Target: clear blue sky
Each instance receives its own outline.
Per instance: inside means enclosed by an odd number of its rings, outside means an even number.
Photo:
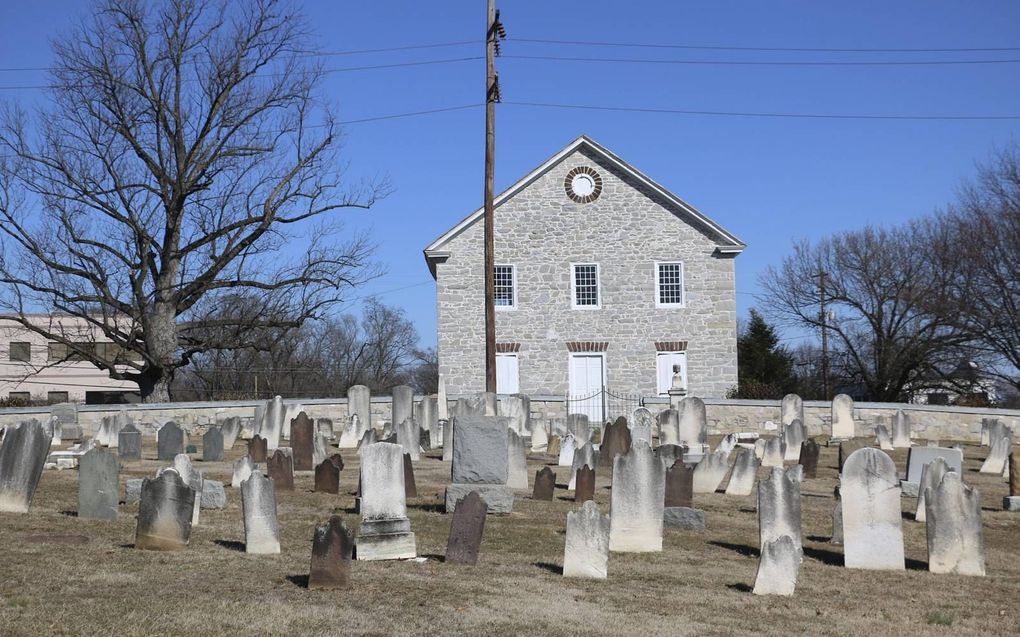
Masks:
[[[504,101],[712,111],[874,115],[1020,115],[1020,64],[877,66],[805,66],[638,64],[515,59],[512,55],[727,61],[911,61],[1020,59],[1017,51],[877,53],[774,52],[561,45],[520,42],[514,38],[706,46],[805,48],[969,48],[1020,47],[1020,2],[924,1],[830,3],[813,1],[675,2],[504,2],[498,3],[510,38],[498,63]],[[588,134],[745,240],[750,246],[737,261],[739,308],[742,317],[754,303],[759,271],[785,256],[793,239],[817,237],[866,224],[893,223],[930,212],[951,199],[959,182],[973,173],[974,162],[1018,134],[1020,121],[910,121],[699,116],[526,107],[504,104],[497,111],[497,190],[506,187],[579,134]],[[389,273],[355,295],[379,293],[385,302],[404,307],[418,327],[424,344],[435,344],[435,291],[420,251],[427,243],[481,204],[484,113],[476,109],[349,125],[345,143],[352,176],[386,176],[397,190],[368,213],[348,213],[351,227],[368,229],[380,245],[378,257]],[[474,40],[469,45],[330,57],[326,65],[333,68],[481,56],[485,0],[438,2],[301,1],[323,49],[342,51]],[[330,74],[326,87],[344,121],[477,103],[483,98],[484,62],[476,61]],[[47,40],[83,12],[87,3],[50,0],[5,3],[0,36],[0,66],[45,66],[51,58]],[[0,85],[37,84],[42,73],[0,73]],[[32,99],[33,91],[0,91],[0,98]]]

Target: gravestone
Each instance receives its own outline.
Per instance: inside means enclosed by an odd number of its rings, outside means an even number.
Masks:
[[[875,426],[875,432],[876,442],[881,450],[891,450],[894,448],[893,443],[892,436],[884,425],[879,424]]]
[[[339,494],[339,486],[340,470],[331,460],[327,459],[316,466],[314,480],[314,491],[319,492],[335,494]]]
[[[328,458],[330,449],[329,440],[325,435],[317,431],[313,435],[313,451],[312,458],[313,466],[317,466]]]
[[[561,438],[557,435],[550,436],[546,451],[546,455],[552,456],[557,458],[557,465],[558,461],[559,455],[561,451]]]
[[[445,556],[445,563],[468,565],[475,565],[478,559],[478,555],[483,534],[487,509],[487,505],[477,491],[470,491],[466,496],[456,503],[455,511],[453,515]]]
[[[473,416],[484,416],[486,411],[485,397],[481,395],[470,398],[462,398],[458,399],[454,408],[454,417]]]
[[[805,422],[803,400],[799,395],[790,393],[784,396],[781,402],[781,423],[784,427],[790,424],[796,420],[802,423]]]
[[[507,456],[507,427],[505,418],[496,416],[465,416],[457,419],[455,428],[451,484],[446,488],[445,503],[447,513],[454,513],[457,503],[471,491],[477,490],[487,505],[489,513],[510,513],[513,505],[513,491],[506,483],[508,475]]]
[[[132,424],[128,424],[118,433],[118,457],[124,460],[141,460],[141,448],[142,436],[139,430]]]
[[[668,444],[673,445],[680,445],[679,414],[677,410],[671,408],[660,411],[657,417],[658,428],[659,432],[659,446]]]
[[[78,517],[82,519],[117,520],[119,497],[119,462],[115,454],[102,448],[93,448],[82,456],[79,462],[78,485]]]
[[[843,544],[842,505],[838,484],[834,489],[834,497],[836,501],[832,514],[832,533],[829,541],[833,544]]]
[[[841,473],[846,460],[853,452],[869,446],[867,442],[862,439],[858,439],[856,440],[852,440],[840,442],[838,448],[838,468]]]
[[[277,515],[276,490],[273,479],[264,475],[256,469],[241,485],[242,513],[245,536],[245,552],[252,554],[280,554],[280,533]]]
[[[355,546],[353,533],[349,530],[340,516],[332,516],[328,521],[316,527],[313,536],[308,588],[312,590],[334,590],[346,587],[349,583],[353,551]]]
[[[95,437],[98,444],[113,448],[117,446],[119,442],[118,437],[119,431],[132,421],[123,410],[114,416],[106,416],[101,419],[101,423]]]
[[[233,463],[233,468],[231,484],[232,488],[240,488],[241,484],[250,476],[253,471],[257,470],[257,464],[247,455],[241,457]]]
[[[500,416],[499,407],[498,395],[494,392],[485,392],[481,397],[484,404],[484,415],[489,416]]]
[[[57,418],[62,425],[78,425],[77,404],[67,402],[51,405],[50,410],[50,415]]]
[[[192,527],[192,516],[195,505],[196,492],[186,484],[175,470],[168,469],[161,472],[157,477],[143,479],[140,496],[139,511],[136,523],[135,548],[145,550],[182,550],[189,544]]]
[[[785,449],[784,442],[782,438],[777,437],[765,439],[761,461],[762,467],[782,467],[784,462],[785,454]]]
[[[562,466],[571,467],[573,463],[573,459],[576,449],[578,443],[573,434],[568,434],[560,440],[560,447],[558,457],[558,466]],[[581,444],[585,444],[582,440]]]
[[[575,502],[582,502],[594,499],[595,485],[595,478],[596,474],[595,469],[585,464],[578,469],[575,476]]]
[[[509,428],[520,436],[524,436],[530,432],[532,426],[530,414],[531,410],[530,398],[526,395],[520,394],[514,394],[504,398],[501,406],[503,415],[509,419]]]
[[[1010,429],[1003,423],[996,419],[989,419],[987,427],[987,445],[992,446],[1001,438],[1010,434]]]
[[[406,503],[404,474],[404,454],[401,445],[379,442],[364,447],[361,451],[361,478],[359,507],[362,519],[357,542],[356,556],[358,560],[408,559],[416,557],[416,541],[406,514]]]
[[[230,450],[241,433],[242,426],[240,417],[235,416],[228,417],[221,421],[219,429],[223,437],[223,446],[224,450]]]
[[[888,455],[874,448],[862,448],[852,453],[845,462],[840,481],[844,542],[844,561],[847,568],[890,570],[901,570],[905,568],[900,499],[901,495],[895,465]]]
[[[588,415],[575,413],[568,414],[566,424],[568,432],[573,435],[575,441],[578,446],[591,441],[592,431],[592,427]]]
[[[757,574],[752,592],[756,595],[775,595],[788,596],[793,595],[798,577],[801,560],[801,555],[794,539],[789,536],[784,535],[767,542],[762,546]]]
[[[1020,511],[1020,457],[1018,457],[1018,453],[1014,451],[1010,455],[1008,470],[1009,490],[1009,495],[1003,497],[1003,509],[1007,511]]]
[[[807,437],[806,429],[801,420],[795,419],[794,421],[784,426],[782,438],[784,453],[784,460],[797,462],[801,445]]]
[[[39,482],[50,448],[51,438],[40,423],[34,420],[22,422],[13,426],[7,426],[0,448],[0,512],[19,513],[27,513],[29,509]]]
[[[741,449],[736,458],[730,479],[725,491],[727,495],[747,496],[752,494],[755,484],[759,462],[751,449]]]
[[[347,389],[348,407],[348,423],[341,435],[339,448],[356,448],[367,431],[372,429],[371,420],[371,390],[365,385],[353,385]]]
[[[293,458],[279,447],[267,461],[267,471],[269,478],[271,478],[277,491],[294,491],[294,483]]]
[[[597,472],[599,458],[592,443],[586,443],[578,448],[574,453],[570,477],[568,483],[568,490],[575,490],[576,482],[576,475],[579,468],[583,466],[588,466]]]
[[[621,552],[662,551],[663,513],[665,471],[662,463],[655,455],[649,445],[635,444],[628,453],[614,458],[613,487],[611,491],[611,519],[610,550]]]
[[[605,430],[599,450],[600,454],[600,461],[606,466],[612,466],[613,458],[618,455],[627,453],[632,443],[632,438],[631,431],[628,427],[625,419],[621,417],[614,423],[607,426]]]
[[[179,454],[184,453],[185,449],[184,432],[175,422],[171,421],[162,426],[157,433],[157,460],[172,461]]]
[[[203,462],[223,461],[224,453],[224,442],[223,435],[219,428],[212,427],[203,435],[202,442]]]
[[[512,489],[518,489],[527,490],[529,486],[528,483],[528,473],[524,441],[513,429],[507,430],[507,454],[508,472],[507,485]]]
[[[445,421],[450,419],[448,396],[447,394],[445,377],[442,373],[438,375],[437,392],[437,416],[440,421]]]
[[[990,444],[990,450],[988,455],[980,468],[979,472],[989,474],[1003,474],[1009,456],[1012,448],[1012,438],[1009,434],[998,438]]]
[[[923,467],[918,492],[917,506],[915,512],[915,520],[921,522],[926,521],[925,493],[927,489],[934,489],[940,484],[943,477],[947,472],[951,470],[946,463],[945,459],[941,457],[937,457]]]
[[[249,441],[247,454],[254,464],[267,462],[268,452],[268,445],[266,440],[257,434]]]
[[[314,471],[314,452],[315,444],[314,440],[315,430],[314,424],[304,411],[300,411],[290,422],[290,444],[293,454],[293,471]]]
[[[758,437],[760,438],[755,439],[754,446],[754,452],[757,458],[760,460],[764,457],[766,438]]]
[[[659,446],[654,449],[657,459],[658,457],[665,469],[672,467],[676,460],[683,459],[684,453],[684,447],[677,445],[670,445],[668,444]]]
[[[178,454],[174,459],[173,467],[186,485],[196,492],[192,521],[192,527],[198,526],[200,517],[201,494],[203,490],[203,477],[200,471],[194,468],[190,458],[187,454]]]
[[[907,461],[907,474],[901,485],[903,492],[907,495],[917,496],[924,466],[939,457],[943,458],[947,464],[947,468],[962,474],[963,460],[963,453],[961,449],[936,447],[911,447],[908,452]]]
[[[420,461],[420,438],[418,425],[411,416],[401,421],[395,421],[396,427],[397,443],[403,447],[405,453],[410,454],[413,461]]]
[[[696,466],[693,472],[693,493],[716,493],[729,468],[728,455],[725,451],[716,451],[705,456]]]
[[[609,547],[611,523],[609,515],[601,513],[594,501],[588,500],[576,511],[570,511],[567,515],[565,548],[564,552],[563,577],[570,577],[598,579],[606,579],[609,555]]]
[[[898,409],[893,421],[892,440],[892,446],[895,448],[910,448],[911,444],[911,426],[909,417],[902,409]]]
[[[446,462],[452,462],[453,454],[455,419],[450,419],[442,421],[443,433],[442,461]]]
[[[780,467],[773,467],[769,477],[758,482],[758,491],[759,547],[764,548],[767,543],[772,542],[783,536],[791,538],[798,554],[802,553],[802,521],[800,484],[791,478],[789,472]]]
[[[404,476],[405,500],[408,498],[417,497],[417,489],[410,454],[405,453],[403,454]]]
[[[697,445],[707,446],[707,415],[705,403],[700,397],[687,396],[680,401],[678,419],[678,444],[684,445],[691,449],[696,449]]]
[[[413,420],[413,389],[406,385],[398,385],[391,388],[391,421],[395,426],[402,423],[406,420]],[[406,448],[404,452],[409,452]]]
[[[655,418],[647,408],[639,407],[633,411],[629,424],[631,429],[631,443],[641,441],[647,444],[651,445]]]
[[[798,483],[801,483],[803,480],[803,467],[798,464],[787,468],[787,475],[793,480]]]
[[[334,422],[332,418],[325,418],[321,417],[315,419],[315,433],[322,436],[329,440],[335,439]]]
[[[358,446],[359,454],[361,449],[369,445],[379,442],[378,435],[375,429],[368,429],[364,434],[359,442]]]
[[[257,403],[254,409],[254,415],[250,424],[245,426],[242,433],[242,437],[249,439],[261,431],[265,417],[267,403]]]
[[[948,573],[977,576],[985,576],[985,550],[982,530],[980,493],[963,483],[960,474],[955,472],[946,472],[937,486],[928,488],[925,493],[926,521],[929,572],[938,573]]]
[[[536,472],[533,499],[547,501],[552,501],[555,489],[555,473],[548,467],[544,467]]]
[[[809,438],[802,443],[798,461],[803,468],[803,477],[806,479],[815,479],[817,476],[817,468],[820,450],[819,446],[814,440]]]
[[[728,454],[737,447],[739,440],[738,434],[732,433],[724,436],[718,445],[717,450],[721,450]]]
[[[276,396],[267,402],[262,424],[259,435],[266,440],[267,453],[276,450],[280,445],[280,440],[283,432],[286,413],[286,409],[281,396]]]
[[[539,420],[531,420],[531,448],[532,452],[542,452],[546,451],[549,443],[549,433],[547,427],[547,423]]]
[[[51,439],[51,446],[58,446],[62,444],[63,426],[59,418],[55,416],[51,415],[44,424],[44,429]],[[2,432],[0,432],[0,438],[2,438]]]
[[[683,462],[682,458],[678,458],[665,472],[664,479],[664,506],[668,508],[679,507],[692,508],[692,501],[694,470]]]
[[[854,414],[854,402],[852,398],[845,394],[839,394],[832,399],[831,406],[831,439],[836,441],[852,439],[855,435]]]
[[[200,509],[225,509],[227,503],[225,490],[222,482],[205,479],[203,479],[200,501]]]

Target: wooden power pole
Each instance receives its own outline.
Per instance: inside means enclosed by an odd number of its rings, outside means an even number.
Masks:
[[[827,318],[825,306],[826,302],[825,295],[825,290],[826,272],[822,271],[819,274],[820,302],[820,312],[822,355],[821,361],[822,369],[823,394],[824,400],[830,400],[828,353]]]
[[[496,339],[495,316],[494,262],[494,208],[493,204],[495,137],[495,105],[500,99],[498,79],[495,69],[495,58],[498,54],[498,43],[505,35],[495,4],[495,0],[488,0],[487,6],[486,55],[486,96],[484,202],[484,249],[485,303],[484,307],[485,323],[485,387],[487,392],[496,392]]]

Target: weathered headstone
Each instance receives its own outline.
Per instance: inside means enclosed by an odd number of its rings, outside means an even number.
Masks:
[[[316,527],[313,536],[308,588],[312,590],[334,590],[346,587],[350,580],[351,563],[355,544],[353,535],[340,516],[332,516],[328,521]]]
[[[294,479],[293,460],[291,456],[285,452],[282,448],[278,448],[271,457],[267,459],[267,471],[268,475],[273,481],[277,491],[285,490],[290,491],[294,490]]]
[[[531,420],[531,450],[534,452],[544,452],[548,449],[549,439],[548,423],[540,420]]]
[[[782,437],[784,452],[784,460],[789,461],[797,461],[800,450],[800,446],[807,437],[806,429],[801,420],[797,419],[788,424],[784,425]]]
[[[409,419],[413,420],[413,389],[406,385],[398,385],[391,388],[391,421],[395,426]]]
[[[7,428],[0,447],[0,512],[27,513],[29,509],[41,476],[51,443],[51,438],[42,425],[33,419]]]
[[[128,460],[141,460],[141,449],[142,435],[138,429],[132,424],[127,424],[118,434],[118,455],[121,459]]]
[[[963,453],[961,449],[937,447],[911,447],[908,452],[906,477],[900,485],[905,495],[917,496],[924,466],[939,457],[943,458],[947,464],[947,468],[962,474],[963,460]]]
[[[416,541],[406,514],[406,503],[404,474],[404,454],[401,445],[380,442],[369,445],[361,449],[361,464],[360,511],[362,519],[358,537],[356,554],[358,560],[408,559],[416,556]]]
[[[570,477],[568,483],[568,489],[571,490],[575,489],[576,483],[576,475],[579,468],[583,466],[588,466],[597,472],[599,457],[592,443],[587,443],[580,446],[574,453],[573,458]]]
[[[667,444],[656,447],[654,451],[656,456],[663,465],[665,470],[672,467],[676,460],[683,459],[685,450],[683,446]]]
[[[802,553],[802,524],[800,484],[791,478],[789,472],[780,467],[773,467],[769,477],[758,482],[759,547],[764,548],[766,544],[785,536],[790,537],[798,554]]]
[[[1007,511],[1020,511],[1020,455],[1015,451],[1010,454],[1008,465],[1009,495],[1003,497],[1003,509]]]
[[[796,420],[802,423],[805,422],[803,400],[799,395],[790,393],[784,396],[781,402],[781,417],[780,422],[784,427],[790,424]]]
[[[486,411],[485,397],[481,395],[470,398],[462,398],[458,399],[454,408],[454,417],[477,416],[484,416]]]
[[[985,576],[985,551],[981,520],[981,505],[979,492],[963,483],[960,474],[946,471],[937,487],[926,489],[925,497],[929,570],[934,573],[950,573],[979,576]]]
[[[314,440],[315,430],[313,422],[304,411],[300,411],[290,422],[290,446],[293,451],[293,470],[298,471],[312,471],[314,467]]]
[[[594,501],[589,500],[584,502],[578,511],[572,511],[567,514],[565,549],[564,554],[563,577],[606,579],[607,575],[611,523],[609,515],[601,513]]]
[[[241,432],[242,426],[240,417],[234,416],[223,419],[220,423],[219,429],[223,437],[223,446],[224,450],[230,450]]]
[[[679,414],[677,410],[670,408],[659,412],[657,418],[659,434],[659,446],[668,444],[673,445],[680,445],[679,418]]]
[[[719,450],[706,455],[696,466],[693,473],[693,493],[716,493],[729,468],[728,455],[725,451]]]
[[[330,448],[329,439],[323,434],[317,431],[313,435],[313,452],[312,456],[313,466],[317,466],[327,459],[330,454]]]
[[[222,509],[226,508],[227,501],[224,486],[222,482],[204,479],[202,483],[202,490],[200,500],[200,509]]]
[[[937,457],[923,467],[918,491],[917,504],[915,511],[915,520],[921,522],[926,521],[925,490],[936,488],[941,482],[943,475],[951,470],[943,457]]]
[[[95,437],[98,444],[113,448],[119,444],[118,435],[120,430],[132,421],[124,410],[113,416],[106,416],[101,419],[101,423]]]
[[[594,499],[595,483],[595,478],[596,474],[595,469],[585,464],[577,470],[575,477],[575,502],[582,502]]]
[[[507,454],[508,472],[507,485],[513,489],[520,489],[524,490],[528,489],[528,473],[524,440],[512,429],[507,431]]]
[[[196,492],[192,521],[192,528],[199,525],[200,514],[201,494],[203,490],[203,483],[204,479],[202,473],[194,467],[188,454],[178,454],[174,459],[173,467],[186,485]]]
[[[183,550],[189,542],[192,528],[192,513],[195,507],[196,492],[186,484],[174,469],[163,470],[156,478],[145,478],[142,484],[139,507],[136,525],[135,548],[146,550]]]
[[[611,519],[610,550],[621,552],[662,551],[663,512],[665,471],[662,463],[655,455],[649,446],[639,443],[633,445],[628,454],[617,456],[614,461],[613,487],[611,491]]]
[[[868,443],[862,439],[857,439],[840,442],[838,448],[838,468],[841,473],[846,460],[854,451],[868,447]]]
[[[222,461],[224,454],[224,442],[223,435],[218,427],[212,427],[203,435],[202,442],[203,461],[207,462],[218,461]]]
[[[314,479],[314,491],[319,492],[335,494],[339,493],[339,486],[340,470],[331,460],[327,459],[316,465]]]
[[[368,429],[364,434],[358,444],[358,449],[359,455],[361,449],[377,442],[379,442],[378,435],[375,429]]]
[[[892,437],[887,428],[884,425],[880,424],[875,426],[875,432],[876,442],[881,450],[892,450],[894,447]]]
[[[572,434],[578,446],[591,441],[592,430],[592,426],[587,415],[574,413],[568,414],[566,424],[568,432]]]
[[[420,460],[420,444],[419,427],[411,416],[401,421],[395,421],[395,427],[397,439],[397,443],[403,447],[405,453],[409,453],[414,461]]]
[[[241,457],[233,463],[233,468],[231,484],[232,488],[240,488],[241,484],[249,477],[253,471],[257,470],[257,466],[250,456],[245,455]]]
[[[247,454],[254,464],[267,462],[268,454],[268,445],[266,440],[257,434],[249,441]]]
[[[280,445],[280,439],[283,434],[284,425],[286,413],[286,409],[281,396],[277,395],[267,403],[259,435],[266,440],[267,453],[276,450]]]
[[[452,462],[453,454],[455,419],[446,419],[448,420],[441,421],[443,433],[442,438],[443,443],[442,450],[442,460],[445,462]]]
[[[177,455],[185,452],[184,432],[175,422],[171,421],[162,426],[157,433],[157,460],[172,461]]]
[[[405,501],[407,498],[418,497],[415,478],[413,471],[413,467],[410,454],[404,452],[403,457],[404,473]]]
[[[438,410],[438,403],[435,396],[425,396],[416,404],[414,416],[415,420],[429,435],[429,443],[430,447],[440,447],[442,440],[442,433],[438,428],[439,421],[437,416]]]
[[[802,443],[798,461],[803,468],[803,477],[806,479],[815,479],[817,476],[817,468],[820,450],[819,446],[814,440],[809,438]]]
[[[794,539],[789,536],[784,535],[768,541],[762,546],[758,569],[752,593],[758,595],[779,595],[786,596],[793,595],[798,577],[801,560],[801,555]]]
[[[647,408],[639,407],[633,411],[629,424],[631,431],[631,443],[641,441],[651,445],[655,422],[655,418]]]
[[[93,448],[79,459],[78,490],[79,497],[78,517],[84,519],[117,520],[119,497],[119,462],[115,454],[102,448]]]
[[[843,544],[842,505],[839,486],[834,487],[834,497],[836,501],[832,514],[832,533],[829,541],[833,544]]]
[[[573,463],[573,459],[578,443],[573,434],[567,434],[560,442],[558,458],[558,466],[563,466],[570,467]],[[580,444],[584,444],[583,440]]]
[[[784,462],[785,454],[785,448],[783,439],[778,437],[765,439],[761,461],[762,467],[782,467]]]
[[[1012,447],[1012,437],[1009,435],[1005,435],[990,443],[990,450],[985,460],[982,464],[979,471],[980,473],[995,474],[1002,474],[1011,451]]]
[[[66,403],[58,403],[50,406],[50,415],[57,418],[62,425],[78,425],[77,404],[68,402]]]
[[[692,508],[693,481],[694,470],[683,462],[682,458],[678,458],[664,473],[664,504],[665,508],[681,507]]]
[[[561,438],[557,435],[550,436],[547,446],[546,454],[557,458],[557,464],[559,464],[558,460],[561,449]]]
[[[753,494],[759,463],[752,450],[748,449],[741,449],[736,458],[730,479],[725,491],[727,495],[747,496]]]
[[[911,426],[909,416],[900,408],[894,417],[892,428],[892,444],[894,448],[910,448],[911,444]]]
[[[606,427],[599,450],[600,454],[600,460],[606,466],[611,466],[614,457],[628,452],[632,442],[631,430],[628,428],[626,419],[621,417],[615,422]]]
[[[901,494],[895,465],[888,455],[874,448],[862,448],[852,453],[844,464],[840,484],[844,540],[844,561],[847,568],[891,570],[903,570],[905,565],[900,498]]]
[[[522,437],[531,431],[531,419],[530,415],[531,409],[530,399],[527,395],[521,394],[514,394],[504,398],[501,405],[502,415],[509,419],[509,428]]]
[[[369,388],[363,385],[353,385],[347,389],[348,409],[347,425],[341,435],[339,448],[356,448],[367,430],[372,430],[371,419],[371,392]]]
[[[277,515],[276,490],[272,479],[255,470],[241,485],[242,509],[245,537],[245,549],[248,554],[280,554],[280,533]]]
[[[843,440],[847,440],[853,438],[855,434],[854,415],[854,402],[852,398],[845,394],[839,394],[833,398],[831,405],[831,438],[836,441]]]
[[[466,496],[456,503],[456,509],[453,515],[444,562],[454,564],[473,565],[477,563],[480,546],[484,530],[487,506],[477,491],[470,491]]]
[[[678,444],[684,445],[693,450],[698,445],[707,445],[707,413],[704,401],[700,397],[688,396],[681,400],[679,408],[678,421]]]
[[[57,446],[62,445],[63,425],[59,418],[59,417],[51,415],[44,424],[44,429],[51,439],[51,446]],[[2,438],[2,432],[0,432],[0,438]]]
[[[446,488],[445,503],[447,513],[453,513],[457,503],[471,491],[477,490],[488,506],[489,513],[510,513],[513,505],[513,491],[506,483],[508,475],[507,456],[507,427],[505,417],[479,416],[466,416],[457,418],[454,434],[454,442],[451,484]]]
[[[536,472],[533,499],[537,500],[552,501],[555,489],[555,473],[548,467],[544,467]]]

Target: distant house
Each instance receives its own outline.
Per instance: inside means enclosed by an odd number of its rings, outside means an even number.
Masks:
[[[495,298],[497,313],[497,383],[499,392],[583,396],[606,391],[646,396],[665,395],[670,386],[673,365],[679,365],[688,393],[704,397],[720,397],[737,384],[735,276],[734,259],[746,246],[740,239],[590,138],[582,135],[495,198]],[[423,253],[437,286],[439,368],[450,394],[484,391],[483,210],[478,209],[428,245]]]
[[[976,362],[963,358],[951,372],[942,375],[928,374],[921,378],[910,383],[904,390],[910,403],[936,405],[996,406],[1000,400],[994,378],[985,373]]]
[[[53,342],[9,318],[0,317],[0,398],[17,403],[58,403],[62,402],[99,403],[133,402],[137,400],[138,388],[136,383],[111,379],[108,373],[83,360],[65,343]],[[115,344],[103,342],[86,322],[77,317],[41,315],[31,317],[32,322],[60,334],[70,341],[84,348],[114,348]],[[111,349],[106,355],[114,355]]]

